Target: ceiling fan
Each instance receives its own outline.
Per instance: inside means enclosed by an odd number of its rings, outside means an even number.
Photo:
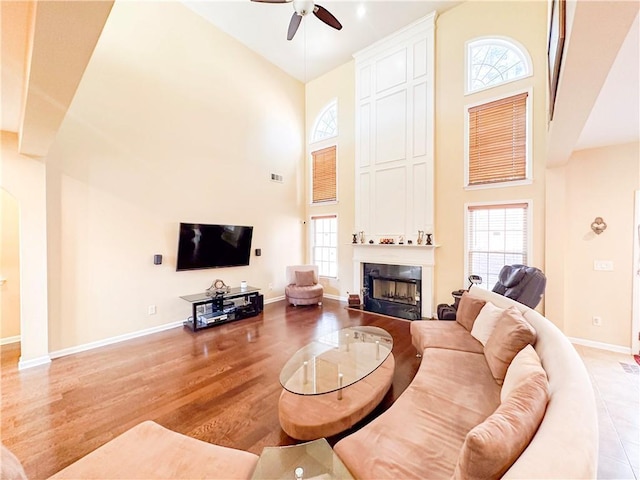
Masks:
[[[325,8],[320,5],[314,3],[313,0],[251,0],[253,1],[263,3],[288,3],[293,1],[294,12],[291,18],[288,29],[287,40],[292,40],[292,39],[297,31],[302,19],[302,17],[312,12],[318,18],[326,24],[338,30],[342,30],[342,26],[338,20]]]

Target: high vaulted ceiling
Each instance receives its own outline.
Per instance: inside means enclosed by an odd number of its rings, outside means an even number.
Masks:
[[[441,13],[463,2],[450,0],[430,1],[388,1],[354,0],[347,1],[319,0],[319,4],[331,12],[344,27],[338,31],[326,25],[312,14],[305,15],[293,40],[287,41],[287,29],[294,10],[293,3],[276,4],[255,2],[247,0],[219,1],[180,0],[188,7],[209,21],[294,77],[305,83],[349,61],[353,54],[433,11]]]
[[[62,2],[1,0],[2,52],[0,109],[1,119],[0,129],[20,133],[20,153],[45,156],[70,103],[112,5],[112,0]],[[565,47],[565,58],[558,97],[557,114],[549,133],[548,164],[562,164],[574,150],[640,140],[640,110],[639,21],[637,15],[634,22],[612,19],[615,15],[628,18],[638,11],[638,2],[593,2],[583,1],[570,3],[576,12],[571,37]],[[306,15],[293,41],[286,41],[287,28],[293,11],[292,3],[278,4],[259,3],[248,0],[218,1],[179,0],[186,6],[301,81],[307,82],[350,60],[354,53],[435,10],[441,13],[463,2],[454,1],[393,1],[357,0],[349,1],[321,0],[321,4],[336,16],[344,26],[340,32],[330,28],[313,15]],[[604,61],[603,51],[612,59]],[[590,81],[597,75],[601,80]]]

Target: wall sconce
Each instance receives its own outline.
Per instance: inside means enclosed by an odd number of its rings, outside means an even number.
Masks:
[[[594,221],[591,225],[591,229],[593,230],[595,234],[599,235],[600,234],[607,228],[607,225],[602,218],[603,217],[596,217]]]

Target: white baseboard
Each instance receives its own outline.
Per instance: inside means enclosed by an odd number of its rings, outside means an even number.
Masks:
[[[279,301],[285,300],[285,296],[284,295],[280,295],[282,296],[274,297],[264,301],[264,304],[268,304],[275,303]]]
[[[13,343],[16,343],[21,341],[21,336],[19,335],[16,336],[8,337],[0,339],[0,345],[5,345]]]
[[[23,360],[21,356],[18,365],[18,370],[22,370],[51,363],[51,357],[48,355],[43,356],[28,360]]]
[[[180,320],[166,324],[134,332],[113,337],[56,351],[50,353],[50,357],[53,359],[109,345],[140,337],[174,328],[183,326],[183,320]]]
[[[569,341],[575,344],[619,353],[626,354],[631,354],[631,348],[600,342],[578,338],[572,337],[568,337]]]
[[[322,295],[326,298],[335,300],[340,301],[347,302],[348,299],[345,297],[340,297],[339,295],[327,294]]]

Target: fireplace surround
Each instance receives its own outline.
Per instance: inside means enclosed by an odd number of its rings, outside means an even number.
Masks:
[[[434,310],[433,287],[433,275],[435,263],[435,250],[438,246],[413,245],[353,244],[353,253],[354,286],[352,291],[362,295],[364,301],[365,293],[371,298],[374,294],[378,293],[382,296],[393,297],[398,305],[396,310],[406,311],[407,300],[400,297],[412,297],[411,306],[418,306],[417,313],[410,314],[410,319],[427,318],[435,318]],[[378,280],[396,281],[394,285],[387,283],[380,283],[377,287],[379,292],[373,292],[373,284],[367,285],[368,291],[364,291],[365,283],[364,264],[373,264],[400,267],[400,271],[406,273],[410,271],[407,285],[398,285],[397,275],[389,273],[386,267],[379,269]],[[407,319],[407,315],[398,315],[392,312],[378,312]],[[366,310],[369,306],[363,301]],[[413,295],[413,287],[417,295]],[[381,303],[385,299],[376,301]]]
[[[364,310],[411,320],[421,319],[422,273],[422,267],[411,265],[398,265],[371,263],[363,263],[363,289],[362,287]]]

